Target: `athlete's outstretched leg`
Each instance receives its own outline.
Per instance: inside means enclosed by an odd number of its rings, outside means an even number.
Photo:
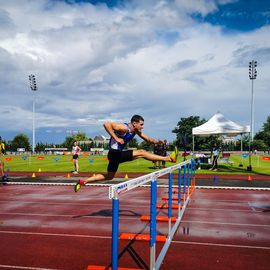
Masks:
[[[143,158],[150,161],[167,161],[175,163],[177,160],[178,155],[178,151],[176,147],[175,149],[170,156],[161,156],[154,154],[150,152],[148,152],[142,149],[136,150],[133,151],[133,159]]]

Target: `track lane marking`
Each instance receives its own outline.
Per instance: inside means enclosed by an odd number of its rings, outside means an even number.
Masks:
[[[52,233],[42,233],[32,232],[14,231],[0,231],[0,233],[5,234],[11,234],[28,235],[33,235],[48,236],[52,236],[67,237],[71,237],[86,238],[90,238],[107,239],[111,239],[111,237],[107,236],[89,235],[68,234]]]
[[[177,241],[173,240],[172,243],[179,244],[188,244],[195,245],[214,246],[225,247],[236,248],[240,248],[257,249],[261,249],[270,250],[270,247],[262,246],[253,246],[241,245],[221,244],[205,242],[195,242],[181,241]],[[68,237],[90,238],[107,239],[111,239],[111,237],[105,236],[101,236],[81,235],[62,234],[48,233],[36,233],[22,232],[16,231],[18,232],[10,231],[0,231],[0,233],[12,234],[31,235],[51,236]]]
[[[196,245],[213,246],[223,247],[238,248],[256,249],[261,249],[270,250],[270,247],[262,246],[255,246],[239,245],[225,244],[221,244],[205,242],[196,242],[178,241],[174,241],[173,239],[172,243],[179,244],[187,244]]]
[[[61,270],[63,269],[47,268],[31,267],[24,266],[10,265],[1,265],[0,263],[0,270],[1,268],[8,269],[6,268],[11,269],[20,269],[35,270]]]

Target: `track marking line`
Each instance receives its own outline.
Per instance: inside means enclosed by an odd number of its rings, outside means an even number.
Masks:
[[[112,216],[93,215],[85,214],[75,214],[71,215],[57,214],[52,214],[28,213],[0,213],[0,215],[12,215],[25,216],[25,217],[29,216],[33,216],[50,217],[60,217],[77,218],[94,218],[101,219],[112,218]],[[133,220],[135,217],[136,219],[141,216],[139,215],[137,216],[126,217],[120,216],[122,221],[124,219],[130,220]]]
[[[0,270],[1,268],[8,269],[20,269],[35,270],[63,270],[61,269],[50,268],[46,268],[30,267],[23,266],[9,265],[1,265],[0,263]]]
[[[190,223],[206,224],[224,225],[239,226],[244,226],[261,227],[265,227],[270,228],[270,225],[257,224],[253,224],[235,223],[219,222],[198,221],[188,220],[183,220],[182,223],[187,223],[192,224]]]
[[[50,233],[40,233],[32,232],[14,231],[0,231],[0,233],[5,234],[13,234],[26,235],[30,235],[47,236],[51,236],[56,237],[54,236],[65,237],[71,237],[86,238],[90,238],[107,239],[111,239],[111,237],[107,236],[89,235],[82,235],[68,234]]]
[[[211,246],[226,247],[235,248],[239,248],[256,249],[261,249],[270,250],[270,247],[260,246],[254,246],[238,245],[225,244],[221,244],[202,242],[194,242],[178,241],[172,241],[172,243],[179,244],[185,244],[198,245]]]
[[[233,213],[242,212],[252,213],[257,212],[263,212],[261,211],[254,211],[251,209],[244,210],[240,210],[234,209],[235,210],[220,208],[201,208],[193,207],[189,206],[188,210],[194,210],[209,211],[221,211]]]
[[[75,202],[69,203],[55,202],[49,203],[51,202],[29,201],[25,201],[17,199],[18,200],[0,200],[0,204],[3,203],[7,203],[10,205],[11,203],[15,203],[18,204],[18,203],[22,204],[22,203],[26,204],[30,204],[53,205],[53,206],[60,205],[65,205],[70,206],[70,205],[75,207],[82,206],[99,206],[111,208],[111,203],[105,204],[85,203],[73,203]],[[133,207],[140,208],[145,208],[145,206],[142,202],[142,205],[137,205]],[[134,204],[127,205],[129,204],[125,204],[125,206],[129,207],[133,205]]]
[[[270,187],[242,187],[222,186],[196,186],[196,189],[218,189],[223,190],[221,189],[243,190],[256,190],[261,191],[259,190],[265,191],[263,190],[270,191]],[[49,182],[51,183],[45,182],[38,183],[24,182],[13,182],[11,181],[6,184],[8,185],[46,185],[51,186],[49,185],[56,186],[54,185],[61,186],[73,186],[75,185],[75,181],[74,183],[65,183]],[[87,186],[102,186],[106,187],[114,185],[115,184],[96,184],[92,183],[94,184],[87,184]],[[169,185],[161,184],[156,186],[160,187],[164,187],[167,188],[168,186]],[[139,187],[150,187],[150,185],[142,185]],[[173,185],[173,188],[177,187],[177,185]]]

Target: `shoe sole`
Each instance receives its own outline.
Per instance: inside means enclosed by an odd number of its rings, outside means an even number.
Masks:
[[[175,147],[174,151],[175,152],[171,153],[175,155],[175,157],[171,156],[171,159],[173,163],[176,163],[177,162],[178,154],[179,153],[177,147]]]
[[[78,192],[81,187],[82,186],[78,183],[77,183],[74,188],[74,191],[77,192]]]

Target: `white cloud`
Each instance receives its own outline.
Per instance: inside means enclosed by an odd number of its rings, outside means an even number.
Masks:
[[[176,125],[180,118],[195,115],[208,119],[218,110],[227,117],[241,124],[249,124],[250,98],[251,83],[248,78],[248,62],[254,58],[258,61],[258,79],[255,83],[256,87],[255,113],[255,129],[259,129],[269,114],[268,106],[269,102],[268,92],[270,63],[269,54],[270,47],[269,26],[250,32],[224,33],[221,28],[204,23],[195,22],[189,15],[195,11],[205,15],[216,10],[216,1],[134,1],[122,8],[110,9],[104,5],[95,6],[90,4],[69,5],[62,1],[39,0],[35,1],[0,1],[0,33],[6,33],[0,36],[0,81],[1,101],[3,105],[0,109],[1,121],[1,133],[21,131],[32,132],[32,94],[29,87],[28,75],[34,73],[37,78],[36,109],[37,129],[58,130],[73,129],[82,130],[91,137],[97,132],[103,132],[102,122],[109,119],[116,121],[128,121],[133,114],[142,114],[145,118],[145,132],[151,136],[173,140],[175,135],[170,132]],[[42,140],[47,136],[45,131]]]

